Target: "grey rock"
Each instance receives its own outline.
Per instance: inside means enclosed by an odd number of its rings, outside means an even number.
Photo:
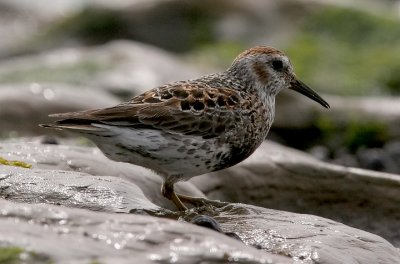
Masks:
[[[391,161],[392,167],[389,171],[393,172],[394,173],[400,174],[400,141],[396,140],[394,140],[386,143],[383,148],[389,157],[389,158]]]
[[[278,138],[280,142],[303,149],[307,149],[316,144],[323,144],[328,147],[333,157],[328,157],[317,149],[310,149],[311,153],[322,160],[345,166],[358,167],[399,174],[399,159],[387,152],[389,148],[367,150],[397,140],[400,135],[400,98],[396,97],[356,97],[322,96],[332,105],[329,110],[324,109],[307,98],[299,96],[291,91],[285,91],[278,96],[276,107],[276,118],[270,134],[276,136],[272,139]],[[351,148],[352,152],[348,149],[343,148]]]
[[[65,132],[40,128],[37,124],[50,122],[49,114],[112,106],[121,102],[114,95],[126,98],[167,82],[185,79],[200,75],[195,69],[183,63],[170,54],[156,48],[137,43],[124,41],[118,41],[103,46],[88,48],[76,48],[55,50],[36,55],[28,55],[1,61],[0,66],[0,93],[0,118],[2,122],[0,129],[0,136],[32,136],[46,133],[51,134],[65,135]]]
[[[378,236],[317,216],[291,213],[241,204],[230,204],[217,208],[205,206],[182,213],[174,213],[164,209],[168,203],[159,200],[155,195],[159,193],[160,183],[151,181],[159,178],[148,171],[133,165],[108,161],[97,149],[62,145],[43,145],[31,143],[1,143],[0,148],[0,157],[32,163],[32,168],[28,169],[0,165],[0,193],[3,198],[26,204],[15,204],[1,200],[0,233],[4,234],[0,239],[0,245],[18,246],[32,250],[57,261],[84,263],[93,258],[106,263],[125,263],[125,258],[152,261],[171,261],[171,257],[176,257],[179,263],[195,263],[200,259],[223,262],[220,258],[231,256],[241,263],[264,263],[268,257],[274,263],[374,263],[396,263],[400,258],[399,251],[388,242]],[[392,236],[397,230],[395,219],[397,212],[390,212],[398,203],[398,183],[389,175],[353,170],[318,162],[302,153],[271,143],[266,143],[248,160],[232,169],[195,178],[201,188],[211,187],[215,190],[209,192],[210,197],[220,196],[232,201],[267,203],[267,201],[288,203],[293,211],[309,206],[314,202],[323,207],[321,201],[340,202],[340,189],[335,193],[330,189],[335,181],[350,180],[353,186],[347,189],[354,191],[359,180],[358,186],[367,185],[369,193],[382,208],[378,208],[368,200],[369,209],[378,211],[374,214],[368,212],[375,222],[375,231],[392,231]],[[256,251],[227,236],[191,225],[158,218],[165,217],[190,222],[199,214],[211,216],[217,221],[224,233],[234,233],[246,244],[262,250]],[[352,202],[345,204],[331,204],[332,215],[343,215],[339,207],[351,211],[354,219],[353,224],[365,219],[367,212],[351,206]],[[151,216],[98,213],[76,209],[46,205],[29,205],[25,203],[47,203],[107,212],[134,212]],[[291,261],[269,253],[291,256]],[[329,209],[325,207],[315,212],[322,213]],[[358,202],[355,192],[351,198]],[[301,205],[298,195],[304,199]],[[266,178],[275,182],[266,183]],[[299,193],[298,189],[304,189],[304,193]],[[386,215],[379,218],[377,214]]]
[[[364,168],[377,171],[388,171],[389,169],[393,169],[389,155],[382,149],[376,148],[371,148],[367,149],[365,148],[361,148],[357,151],[356,155],[359,161],[361,167]]]
[[[400,97],[354,97],[349,98],[337,97],[332,96],[327,98],[330,102],[335,110],[329,113],[328,112],[328,117],[332,119],[335,124],[342,124],[341,121],[351,122],[357,120],[367,123],[368,122],[382,124],[387,129],[388,137],[398,137],[400,134]]]
[[[116,41],[92,51],[93,57],[103,57],[104,62],[107,60],[113,63],[113,68],[106,72],[97,75],[94,84],[105,88],[114,93],[133,95],[140,94],[152,88],[166,83],[194,78],[203,74],[192,65],[185,63],[174,55],[158,48],[136,42],[122,41]]]
[[[2,182],[5,189],[4,195],[11,195],[10,199],[28,203],[37,200],[37,194],[45,190],[51,193],[40,201],[48,199],[49,203],[57,204],[59,197],[64,197],[64,205],[84,207],[84,201],[77,202],[74,196],[79,198],[81,191],[87,187],[87,194],[93,202],[97,197],[110,196],[108,205],[105,200],[100,206],[107,208],[114,208],[113,200],[132,201],[132,193],[143,193],[148,200],[161,207],[175,210],[175,205],[161,195],[161,178],[149,170],[131,164],[116,162],[108,159],[96,148],[73,146],[40,144],[36,143],[23,143],[0,143],[0,156],[9,160],[18,160],[32,165],[32,169],[16,172],[10,171],[9,166],[1,166],[0,170],[7,176],[7,181]],[[204,194],[190,183],[183,182],[176,185],[176,190],[181,193],[198,197],[204,197]],[[46,182],[38,177],[41,173],[48,175]],[[31,186],[36,186],[34,192],[30,190]],[[66,186],[62,188],[53,188],[58,185]],[[23,178],[23,184],[16,184]],[[110,176],[114,176],[120,178],[115,180]],[[19,191],[26,194],[18,196]],[[130,206],[127,211],[134,209]],[[140,192],[136,191],[139,187]],[[65,180],[69,183],[67,186]]]
[[[360,167],[360,164],[356,156],[350,152],[347,148],[343,147],[342,147],[335,150],[333,159],[330,161],[331,163],[347,167]]]
[[[0,118],[1,122],[0,131],[0,135],[6,136],[11,133],[16,133],[20,136],[29,135],[35,135],[54,132],[39,127],[38,124],[50,122],[49,114],[62,112],[75,111],[85,109],[105,107],[117,104],[120,101],[115,97],[103,91],[96,90],[92,88],[56,83],[38,84],[40,83],[26,83],[18,84],[0,85]],[[95,95],[96,100],[92,100]]]
[[[225,263],[229,261],[240,263],[266,263],[277,264],[294,263],[289,258],[258,250],[217,232],[186,223],[148,216],[128,214],[113,214],[48,205],[38,205],[18,204],[0,199],[0,246],[5,247],[16,246],[28,251],[46,257],[48,263],[50,259],[56,263],[89,263],[93,262],[110,263],[195,263],[203,262],[210,263]]]
[[[313,214],[325,217],[380,235],[396,245],[400,245],[400,212],[398,208],[400,201],[400,177],[396,175],[340,166],[322,162],[302,152],[287,148],[272,142],[264,142],[258,150],[249,158],[237,166],[218,172],[194,178],[190,181],[206,194],[208,198],[232,202],[241,202],[269,208],[301,213]]]
[[[321,145],[317,145],[317,146],[312,147],[308,152],[317,159],[319,160],[323,160],[325,161],[329,159],[329,149],[326,147]]]
[[[277,95],[276,100],[276,104],[275,119],[272,127],[286,129],[303,129],[311,126],[315,124],[315,120],[321,116],[329,113],[336,110],[336,107],[333,105],[329,110],[323,109],[318,105],[306,98],[291,90],[287,91],[283,91]],[[323,98],[331,105],[332,105],[330,98],[323,94]]]
[[[385,144],[384,148],[386,152],[390,155],[397,161],[400,163],[400,140],[393,140],[395,141],[390,141]]]
[[[10,166],[0,166],[0,196],[9,200],[25,203],[43,203],[67,206],[67,207],[82,208],[95,211],[116,212],[123,212],[127,213],[133,210],[157,210],[159,207],[150,202],[144,195],[140,188],[135,184],[117,177],[105,176],[93,176],[83,173],[67,171],[51,170],[27,169]]]
[[[332,106],[329,110],[322,108],[307,98],[297,94],[292,91],[285,91],[277,96],[276,113],[276,119],[274,123],[274,127],[282,129],[305,129],[317,125],[317,121],[325,120],[323,121],[333,123],[333,129],[336,128],[338,133],[350,124],[355,122],[368,124],[369,123],[382,125],[385,129],[389,138],[398,138],[400,134],[400,97],[346,97],[330,95],[323,95],[324,99]]]
[[[39,83],[51,82],[72,83],[86,86],[97,87],[93,92],[94,97],[99,88],[119,96],[127,97],[141,93],[164,83],[192,78],[201,75],[195,68],[181,61],[171,54],[155,47],[131,41],[115,41],[101,46],[68,48],[47,51],[40,54],[22,56],[0,61],[0,82],[5,83],[34,82]]]
[[[10,1],[4,0],[0,2],[0,39],[2,40],[0,43],[0,58],[9,56],[22,51],[27,51],[26,46],[22,44],[25,43],[31,38],[38,33],[38,28],[46,25],[45,19],[39,13],[33,12],[27,7],[22,5],[18,5],[20,1]],[[21,51],[22,45],[24,47]]]
[[[361,263],[397,263],[400,257],[398,250],[383,239],[375,235],[343,225],[334,221],[315,216],[290,213],[241,204],[233,204],[210,211],[225,232],[234,232],[244,243],[210,230],[188,224],[181,221],[173,221],[152,216],[120,214],[110,214],[70,208],[40,205],[15,204],[1,200],[1,230],[3,235],[0,239],[0,244],[27,248],[58,262],[78,261],[86,261],[90,258],[107,263],[118,263],[124,259],[139,261],[143,258],[149,262],[171,261],[171,257],[179,263],[197,263],[200,259],[215,263],[231,260],[235,260],[239,263]],[[174,216],[188,220],[198,217],[195,210],[188,215]],[[256,250],[245,245],[247,244],[261,250]],[[277,255],[290,256],[291,260]]]
[[[354,228],[349,227],[334,221],[312,215],[297,214],[241,204],[232,204],[219,209],[215,219],[221,223],[222,229],[226,232],[235,232],[246,244],[253,245],[260,249],[284,255],[291,256],[296,262],[303,263],[322,263],[326,264],[347,263],[396,263],[400,262],[400,252],[389,243],[380,237]],[[386,252],[379,256],[379,252]]]
[[[357,158],[353,155],[349,153],[345,152],[347,153],[336,154],[334,159],[330,160],[329,162],[333,164],[336,164],[341,166],[350,167],[361,167],[360,163],[359,163]],[[370,167],[369,169],[371,169]]]

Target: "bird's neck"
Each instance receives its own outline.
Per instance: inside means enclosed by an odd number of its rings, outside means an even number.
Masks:
[[[269,129],[274,119],[275,113],[275,96],[267,96],[264,100],[266,110],[267,108],[266,118],[268,121],[269,126],[268,129]]]
[[[222,74],[229,77],[229,79],[231,79],[235,80],[239,83],[240,83],[241,88],[245,90],[251,89],[254,87],[255,83],[254,82],[254,78],[250,75],[251,74],[241,67],[236,67],[232,66],[229,68],[224,72]]]
[[[204,76],[193,81],[200,81],[214,88],[227,88],[227,87],[239,90],[245,90],[246,86],[244,82],[236,77],[226,73],[227,72],[222,72],[220,73],[212,74]]]
[[[245,77],[248,75],[245,75],[241,78],[239,74],[234,74],[228,71],[217,74],[213,74],[205,76],[204,75],[200,80],[215,88],[219,87],[224,88],[229,87],[246,93],[247,95],[256,97],[257,105],[259,106],[258,110],[262,116],[263,121],[259,123],[263,126],[259,135],[260,139],[259,141],[261,143],[265,138],[271,126],[274,119],[275,111],[275,95],[267,93],[270,89],[254,82],[251,78]],[[254,147],[254,149],[259,146],[258,145]]]
[[[234,89],[245,92],[248,94],[253,94],[257,96],[267,110],[268,114],[268,120],[272,120],[274,115],[275,109],[275,95],[267,92],[272,90],[260,83],[255,82],[253,78],[243,72],[236,72],[231,68],[226,71],[221,73],[204,76],[201,79],[202,82],[205,82],[209,85],[216,88],[221,87],[227,88],[227,86]]]

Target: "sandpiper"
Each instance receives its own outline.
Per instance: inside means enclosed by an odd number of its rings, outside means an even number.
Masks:
[[[102,109],[88,110],[50,115],[61,119],[51,124],[41,126],[73,130],[83,134],[94,142],[109,159],[135,164],[151,169],[163,178],[162,193],[165,197],[173,201],[179,210],[187,210],[182,201],[196,203],[196,198],[174,193],[174,184],[179,181],[184,181],[198,175],[231,167],[249,157],[260,145],[265,138],[273,122],[275,105],[275,96],[283,89],[292,89],[314,100],[329,109],[329,104],[305,84],[297,79],[290,61],[284,53],[272,47],[258,46],[245,51],[236,57],[231,66],[224,72],[204,76],[196,79],[171,83],[157,87],[116,106]]]

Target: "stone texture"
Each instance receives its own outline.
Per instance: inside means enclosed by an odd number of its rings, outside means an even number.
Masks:
[[[18,84],[0,85],[0,118],[1,122],[0,131],[0,135],[6,136],[11,133],[16,133],[20,136],[27,135],[36,135],[46,133],[54,133],[54,131],[47,131],[37,124],[50,122],[49,114],[62,112],[82,110],[83,109],[100,108],[115,105],[120,101],[117,98],[103,91],[99,90],[95,91],[93,88],[56,83],[38,84],[40,83],[25,83],[23,84]],[[95,95],[96,100],[92,100]]]
[[[161,187],[162,181],[159,176],[144,168],[130,164],[117,162],[108,159],[96,148],[59,145],[43,145],[36,143],[1,143],[0,148],[0,156],[8,160],[16,160],[25,162],[32,165],[32,169],[21,172],[9,170],[9,166],[1,166],[0,171],[7,176],[7,180],[2,182],[6,187],[6,195],[12,193],[10,198],[29,203],[37,198],[37,194],[54,189],[54,186],[60,185],[66,186],[40,200],[48,199],[50,203],[57,204],[59,197],[63,197],[64,203],[69,206],[75,207],[75,203],[80,205],[76,207],[84,207],[84,201],[77,201],[75,197],[80,198],[80,190],[87,185],[87,194],[93,192],[90,200],[93,201],[98,198],[105,199],[103,205],[108,208],[115,208],[114,202],[120,199],[122,193],[126,193],[127,197],[122,197],[121,199],[129,201],[135,199],[128,195],[139,191],[153,203],[168,209],[175,209],[175,205],[161,195]],[[189,182],[183,182],[176,185],[176,190],[184,194],[200,197],[205,195]],[[47,182],[37,176],[43,173],[47,175]],[[24,189],[25,196],[17,196]],[[30,186],[36,186],[34,192],[30,190]],[[114,176],[120,179],[115,179],[107,176]],[[125,206],[127,211],[133,208]],[[22,183],[16,184],[23,179]],[[105,176],[104,178],[98,176]]]
[[[2,122],[0,129],[0,136],[28,136],[44,134],[52,134],[65,135],[65,132],[40,128],[37,124],[50,122],[49,114],[105,107],[115,105],[123,100],[118,100],[116,96],[125,99],[167,82],[190,78],[201,75],[193,68],[179,60],[173,55],[150,46],[133,42],[123,41],[117,41],[106,45],[95,47],[62,49],[47,51],[41,54],[21,56],[16,58],[0,61],[0,118]]]
[[[400,262],[400,254],[398,250],[389,243],[380,237],[339,223],[331,220],[311,215],[297,214],[241,204],[232,204],[221,208],[215,214],[215,219],[221,223],[222,229],[226,232],[235,232],[246,244],[253,245],[262,250],[292,257],[296,262],[303,263],[322,263],[326,264],[347,263],[396,263]]]
[[[264,142],[258,150],[249,158],[237,166],[218,172],[194,178],[189,181],[193,183],[211,199],[233,202],[241,202],[265,207],[294,212],[312,214],[325,217],[380,235],[396,245],[400,245],[400,212],[398,208],[400,201],[400,177],[396,175],[334,165],[318,161],[304,153],[270,142]]]
[[[332,123],[334,128],[340,129],[354,122],[361,123],[374,123],[382,124],[387,130],[388,136],[394,138],[398,138],[400,134],[400,97],[348,97],[329,95],[323,95],[324,99],[330,104],[331,108],[328,110],[320,107],[319,105],[305,97],[300,96],[292,91],[285,91],[277,96],[275,128],[288,129],[304,129],[316,125],[316,121],[322,118]]]
[[[82,208],[94,211],[101,211],[119,213],[128,213],[132,210],[139,210],[143,209],[152,210],[161,209],[149,201],[138,186],[130,182],[117,177],[105,176],[92,176],[88,174],[70,171],[31,169],[27,169],[10,166],[0,166],[0,196],[6,199],[22,203],[45,203],[77,208]]]
[[[347,97],[328,95],[323,96],[331,105],[330,110],[324,109],[304,96],[300,96],[292,91],[285,91],[277,96],[276,113],[276,118],[268,137],[280,143],[308,151],[319,159],[344,166],[351,166],[397,174],[400,174],[400,159],[396,153],[400,151],[400,145],[396,143],[400,136],[400,97]]]
[[[229,261],[237,263],[264,263],[279,264],[293,263],[289,258],[257,250],[238,241],[213,231],[186,223],[148,216],[123,214],[112,214],[48,205],[30,205],[13,203],[0,199],[0,243],[3,247],[18,246],[28,252],[34,252],[26,255],[40,256],[45,260],[37,263],[78,263],[196,263],[204,261],[208,263],[225,263]]]
[[[197,263],[201,259],[216,263],[223,263],[228,260],[244,263],[364,263],[396,263],[400,258],[399,251],[383,239],[375,235],[343,225],[334,221],[315,216],[290,213],[241,204],[232,204],[213,210],[200,208],[198,212],[213,215],[225,232],[235,232],[245,244],[215,232],[179,221],[173,221],[160,218],[163,214],[158,213],[156,217],[138,215],[97,213],[85,210],[43,205],[16,204],[0,200],[1,210],[1,230],[0,245],[17,246],[62,263],[70,261],[81,263],[90,259],[108,263],[125,263],[132,260],[153,263],[176,260],[177,263]],[[189,220],[198,215],[196,211],[192,211],[187,214],[172,215],[174,219],[179,218]],[[291,261],[278,255],[293,257]],[[253,249],[245,245],[250,245],[261,250]]]
[[[46,82],[52,82],[71,83],[86,86],[97,87],[93,92],[95,96],[97,88],[125,98],[141,93],[161,84],[200,76],[199,72],[193,67],[184,63],[171,54],[155,47],[131,41],[114,41],[101,46],[67,48],[48,51],[42,53],[11,58],[0,62],[0,82],[12,84],[23,82],[35,82],[40,84]]]
[[[1,229],[8,230],[0,238],[0,244],[8,246],[19,246],[50,259],[75,262],[97,259],[106,263],[122,263],[131,256],[144,261],[169,260],[176,257],[179,263],[194,263],[203,258],[217,263],[236,250],[239,263],[264,263],[267,257],[278,263],[350,263],[397,263],[400,259],[399,251],[388,242],[376,235],[316,216],[292,213],[242,204],[228,204],[217,207],[205,206],[185,212],[173,212],[165,209],[174,209],[169,202],[159,196],[160,179],[151,172],[133,165],[109,161],[96,149],[83,147],[32,143],[1,143],[0,156],[9,160],[24,161],[33,165],[30,169],[7,166],[0,166],[0,194],[2,198],[19,202],[24,204],[15,204],[1,200]],[[227,170],[198,177],[191,180],[212,198],[220,198],[227,201],[239,201],[274,207],[284,207],[288,210],[295,211],[307,210],[317,214],[336,217],[354,226],[361,226],[382,235],[396,243],[398,235],[398,199],[399,185],[396,176],[325,164],[297,151],[291,150],[266,141],[256,153],[243,163]],[[245,244],[217,233],[209,231],[175,221],[165,231],[162,217],[189,222],[199,214],[211,216],[219,222],[223,232],[235,233]],[[202,194],[187,182],[186,194],[197,195]],[[108,212],[107,214],[65,208],[66,206]],[[26,203],[45,203],[63,205],[63,207],[55,207],[48,205],[30,205]],[[270,253],[292,257],[292,261],[282,258],[274,258]],[[120,214],[128,211],[146,216]],[[254,251],[244,244],[250,245],[262,250]],[[227,254],[220,253],[222,248],[228,250]],[[79,241],[75,245],[69,241]]]
[[[400,263],[399,251],[381,237],[316,216],[291,213],[240,204],[230,204],[220,208],[205,207],[182,214],[170,212],[176,208],[160,194],[161,179],[148,170],[132,165],[113,162],[107,159],[96,149],[84,147],[43,145],[36,143],[0,143],[0,157],[32,164],[32,169],[0,165],[0,215],[0,247],[19,246],[33,254],[24,255],[22,262],[93,263],[158,263],[162,262],[197,263],[201,261],[224,263],[228,261],[248,263]],[[203,73],[171,54],[149,46],[129,41],[116,41],[102,46],[70,47],[83,44],[104,43],[107,39],[95,39],[95,34],[82,34],[80,26],[63,27],[63,23],[90,15],[111,15],[121,25],[118,37],[138,39],[170,49],[182,51],[197,46],[197,40],[238,41],[250,45],[265,43],[272,45],[290,37],[298,23],[279,23],[291,19],[301,19],[308,7],[302,3],[274,2],[253,0],[192,2],[188,1],[132,0],[90,0],[84,5],[78,0],[58,0],[56,5],[45,5],[45,1],[5,0],[0,3],[0,72],[0,136],[33,135],[53,132],[39,128],[36,124],[48,122],[47,114],[108,106],[120,102],[115,96],[126,98],[167,82],[195,77]],[[203,191],[211,198],[232,202],[243,202],[282,210],[319,215],[383,236],[396,246],[400,246],[399,176],[331,165],[319,162],[299,152],[268,142],[248,160],[231,169],[195,178],[192,182],[179,184],[178,191],[189,195],[204,196]],[[307,99],[289,91],[278,99],[274,131],[293,131],[288,136],[298,142],[304,141],[304,133],[298,133],[318,124],[321,119],[327,120],[340,129],[356,121],[382,123],[392,140],[382,150],[370,149],[358,153],[358,159],[374,166],[385,164],[397,171],[400,106],[398,98],[349,98],[325,96],[332,107],[328,112]],[[224,232],[234,232],[246,243],[262,250],[256,250],[226,236],[182,222],[192,220],[199,213],[212,216],[219,221]],[[181,23],[182,14],[191,13],[206,15],[195,18],[194,24]],[[348,165],[353,158],[345,151],[342,157]],[[57,143],[71,141],[48,138],[42,141]],[[3,58],[38,51],[42,54]],[[128,211],[149,216],[127,215]],[[162,216],[180,221],[161,220]],[[390,154],[384,161],[380,158]]]

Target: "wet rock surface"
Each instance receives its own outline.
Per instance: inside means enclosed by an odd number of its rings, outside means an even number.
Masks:
[[[16,166],[0,165],[1,247],[18,246],[26,251],[25,262],[132,263],[132,258],[143,263],[175,262],[182,263],[210,262],[275,263],[399,263],[399,252],[391,245],[400,246],[399,176],[331,165],[318,161],[302,153],[267,142],[248,160],[231,169],[198,177],[187,183],[179,183],[176,191],[189,195],[257,205],[229,204],[220,207],[204,206],[183,214],[172,212],[176,208],[160,194],[161,178],[144,168],[108,160],[95,148],[67,146],[71,141],[48,136],[30,143],[13,140],[0,144],[0,159]],[[7,1],[0,4],[0,34],[3,38],[0,48],[0,136],[27,136],[59,133],[39,128],[36,124],[49,122],[48,114],[109,106],[161,84],[200,76],[204,73],[175,55],[147,45],[131,41],[108,41],[117,38],[135,39],[180,52],[212,42],[221,42],[224,51],[230,48],[225,42],[246,40],[239,45],[275,44],[291,35],[311,5],[284,1],[278,3],[254,1],[210,1],[202,2],[123,0],[110,3],[99,0],[90,1],[84,6],[78,1],[57,1],[57,5],[45,5],[40,1]],[[289,92],[278,99],[275,124],[269,136],[280,142],[307,150],[319,159],[347,166],[357,166],[373,170],[399,173],[400,104],[397,98],[350,98],[324,96],[332,106],[328,112],[307,99]],[[106,31],[97,30],[91,21],[103,21]],[[305,215],[261,208],[256,206],[309,214]],[[376,234],[372,234],[340,224],[333,220]],[[366,126],[353,127],[361,119]],[[292,21],[296,23],[279,23],[285,20]],[[29,169],[17,165],[32,165]]]
[[[382,20],[350,10],[328,8],[322,20],[308,20],[315,11],[325,9],[325,4],[307,1],[208,0],[204,1],[120,0],[115,1],[91,0],[84,3],[79,0],[57,0],[55,5],[48,5],[46,0],[4,0],[0,5],[0,137],[12,137],[0,145],[0,263],[5,249],[10,249],[22,263],[227,263],[400,263],[399,250],[394,247],[400,245],[399,176],[327,164],[301,153],[267,141],[250,159],[230,169],[201,176],[177,185],[177,191],[184,194],[223,200],[181,213],[160,194],[161,178],[150,171],[133,165],[114,162],[107,159],[85,139],[80,140],[57,138],[52,135],[69,135],[59,131],[39,128],[37,124],[49,122],[48,114],[111,106],[156,86],[172,81],[188,79],[226,68],[241,50],[254,45],[272,45],[284,50],[290,55],[299,77],[319,92],[357,94],[370,97],[323,96],[331,105],[329,112],[308,99],[288,90],[277,99],[276,120],[268,137],[284,144],[308,151],[320,160],[346,166],[352,166],[400,174],[400,104],[398,96],[398,50],[368,43],[363,37],[380,42],[382,34],[394,39],[385,43],[396,43],[398,20],[391,24],[386,13]],[[342,28],[329,20],[330,13],[340,21],[351,21],[354,31],[350,39],[340,37],[349,32],[347,23]],[[311,22],[309,29],[322,32],[322,39],[314,38],[301,28],[302,20]],[[47,137],[19,140],[16,136],[33,136],[43,134]],[[378,61],[369,55],[379,50],[384,52]],[[359,61],[360,68],[347,68],[350,61]],[[132,40],[141,41],[181,54],[176,54]],[[361,38],[363,44],[358,46],[347,45],[348,53],[342,43],[357,44]],[[369,65],[373,65],[372,79],[367,79]],[[384,97],[377,97],[382,86]],[[298,29],[302,31],[300,38],[296,37]],[[348,79],[347,73],[356,74]]]
[[[329,218],[382,236],[396,245],[400,245],[399,235],[400,225],[400,213],[398,206],[400,199],[400,179],[398,175],[375,172],[361,169],[344,167],[321,162],[302,152],[267,141],[249,158],[237,166],[221,171],[193,178],[189,181],[193,183],[211,199],[218,199],[223,201],[247,203],[264,207],[294,212],[312,214]]]
[[[165,219],[147,216],[128,214],[110,214],[99,212],[48,205],[29,205],[10,202],[0,199],[0,230],[1,234],[0,241],[1,246],[16,246],[40,256],[46,261],[38,262],[47,264],[49,260],[58,263],[89,263],[93,262],[108,263],[198,263],[202,261],[210,263],[224,263],[228,262],[239,263],[293,263],[290,258],[255,249],[245,245],[241,242],[214,231],[186,223]]]
[[[152,210],[159,208],[145,197],[142,191],[137,185],[117,177],[105,176],[93,176],[83,173],[55,170],[26,169],[9,166],[0,166],[1,196],[9,200],[24,203],[45,203],[77,208],[84,208],[89,210],[122,213],[127,213],[133,210],[147,209]]]
[[[132,257],[145,263],[153,263],[175,259],[180,263],[195,263],[200,259],[215,263],[231,260],[240,263],[281,263],[378,263],[396,263],[400,258],[399,251],[383,238],[318,216],[291,213],[242,204],[221,204],[217,207],[207,205],[181,213],[170,211],[176,209],[168,201],[160,196],[160,178],[149,171],[133,165],[114,162],[107,159],[96,148],[34,143],[1,143],[0,156],[8,160],[17,160],[33,166],[29,169],[12,166],[0,166],[0,193],[2,200],[1,227],[6,231],[0,240],[3,245],[23,247],[49,259],[86,263],[88,259],[108,263],[129,263]],[[326,185],[331,186],[333,181],[350,180],[354,186],[368,184],[369,197],[374,196],[382,208],[373,217],[375,231],[395,243],[395,237],[387,235],[391,228],[392,236],[397,231],[393,206],[398,203],[398,187],[389,175],[371,175],[346,169],[346,174],[342,175],[339,168],[328,170],[314,159],[272,143],[266,143],[247,161],[229,170],[198,177],[191,181],[211,198],[217,198],[231,202],[237,201],[267,206],[273,203],[283,205],[294,211],[308,207],[321,215],[332,209],[340,212],[339,205],[324,206],[321,200],[336,197],[340,200],[340,190],[336,193],[328,192]],[[342,211],[351,211],[353,219],[349,224],[356,227],[358,221],[365,224],[366,211],[351,207],[351,202],[340,207]],[[179,192],[197,196],[203,195],[192,183],[180,184]],[[313,185],[314,194],[327,193],[315,204],[310,203],[315,197],[306,186]],[[380,209],[366,201],[372,211]],[[181,222],[183,221],[206,227],[211,230]],[[293,186],[285,191],[278,189],[282,186]],[[31,203],[44,203],[53,205],[35,205]],[[236,188],[229,186],[235,181]],[[163,218],[168,218],[179,221],[171,221]],[[376,193],[379,188],[383,193]],[[345,190],[349,195],[352,190]],[[303,188],[304,194],[298,191]],[[65,243],[69,246],[58,246]],[[307,163],[313,161],[313,166]],[[392,189],[385,187],[391,185]]]
[[[295,214],[252,206],[231,204],[218,210],[215,219],[220,222],[223,230],[237,233],[240,238],[247,244],[255,246],[260,249],[284,255],[290,256],[296,261],[307,263],[374,263],[381,261],[383,262],[394,263],[398,262],[400,256],[398,250],[381,238],[366,232],[346,226],[331,220],[311,215]],[[377,252],[385,250],[383,259],[377,256]]]
[[[145,196],[153,203],[161,207],[169,209],[175,209],[175,205],[161,195],[161,178],[150,171],[141,167],[125,163],[115,162],[106,158],[97,148],[59,145],[44,145],[37,143],[1,143],[0,148],[0,156],[8,160],[16,160],[25,162],[33,167],[29,170],[25,170],[22,176],[15,168],[8,166],[1,166],[0,170],[6,175],[5,182],[5,195],[12,194],[9,198],[29,203],[37,198],[38,193],[46,197],[48,203],[57,204],[59,196],[63,198],[65,205],[75,207],[85,207],[85,200],[78,201],[73,197],[84,198],[79,194],[82,190],[88,195],[92,194],[91,200],[96,200],[96,194],[100,200],[109,199],[103,202],[104,208],[116,208],[114,202],[123,199],[122,194],[138,193]],[[176,184],[176,190],[181,193],[198,197],[204,197],[204,194],[188,181]],[[54,186],[63,185],[64,187],[47,196],[43,189],[55,191]],[[24,192],[26,196],[18,196],[21,186],[29,189]],[[46,174],[45,179],[37,176],[42,174]],[[126,212],[136,207],[124,208]],[[30,186],[34,186],[34,190],[30,190]],[[104,184],[109,185],[107,189]],[[126,199],[131,200],[131,196]],[[98,176],[105,176],[104,178]]]

